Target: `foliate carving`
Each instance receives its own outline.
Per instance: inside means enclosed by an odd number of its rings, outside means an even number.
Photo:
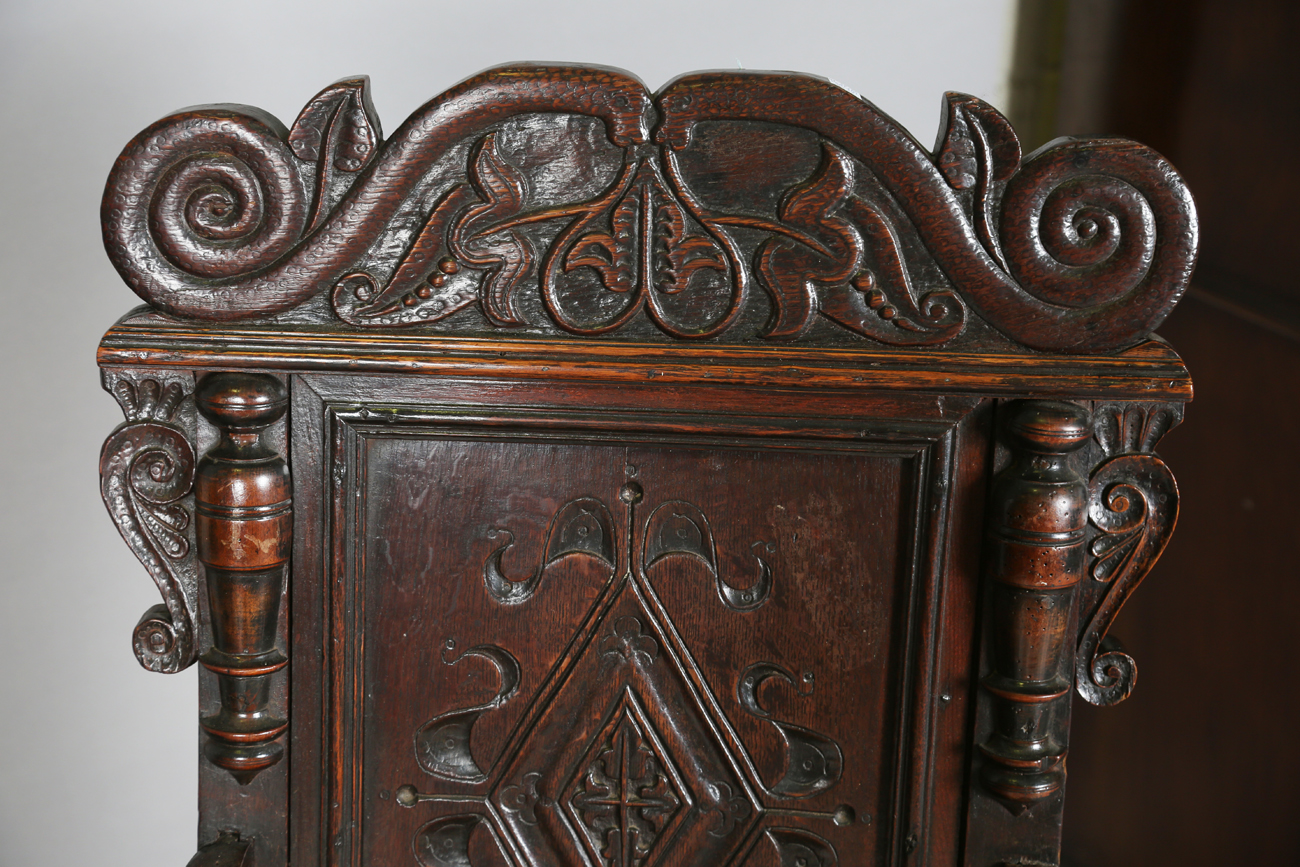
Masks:
[[[617,556],[613,520],[609,507],[595,497],[582,497],[562,505],[552,518],[546,534],[545,558],[532,575],[522,579],[511,579],[503,570],[502,557],[514,544],[514,535],[506,529],[494,529],[490,536],[506,536],[506,541],[488,556],[483,566],[484,582],[491,596],[503,605],[524,603],[533,596],[546,570],[555,562],[570,555],[589,556],[614,569]],[[772,569],[759,553],[754,554],[757,567],[755,579],[748,586],[737,586],[724,579],[720,573],[713,533],[708,520],[697,506],[685,501],[665,501],[655,508],[646,522],[641,564],[646,571],[665,558],[676,555],[690,556],[705,565],[714,578],[720,600],[730,609],[750,612],[765,603],[771,594],[773,583]],[[775,550],[768,544],[758,540],[750,550],[770,553]],[[637,487],[636,500],[642,495]]]
[[[841,777],[843,770],[843,755],[839,745],[829,738],[805,727],[774,719],[758,701],[758,691],[765,681],[775,678],[794,686],[801,696],[812,694],[813,676],[811,672],[806,673],[798,686],[794,675],[782,666],[761,662],[749,666],[738,680],[736,690],[737,698],[743,708],[752,715],[767,720],[778,730],[786,746],[786,768],[781,778],[770,788],[774,793],[791,798],[809,797],[834,785]]]
[[[1105,405],[1096,411],[1096,437],[1107,457],[1094,470],[1088,482],[1089,518],[1098,531],[1089,548],[1093,558],[1089,573],[1095,581],[1109,583],[1080,633],[1077,659],[1076,688],[1088,702],[1098,705],[1113,705],[1127,698],[1136,683],[1137,667],[1133,658],[1119,649],[1106,646],[1107,631],[1123,604],[1156,562],[1172,534],[1178,513],[1178,489],[1171,471],[1152,451],[1162,435],[1181,421],[1182,407],[1160,404]]]
[[[812,323],[812,314],[817,311],[846,328],[887,343],[919,345],[945,342],[960,332],[965,323],[966,308],[954,293],[946,289],[931,290],[916,298],[895,228],[882,211],[853,195],[856,166],[844,151],[825,143],[821,169],[805,184],[789,191],[779,209],[780,234],[768,239],[758,248],[757,269],[761,281],[772,295],[777,312],[766,336],[785,338],[799,337]],[[868,253],[874,260],[874,267],[868,267]]]
[[[649,664],[654,662],[659,654],[659,644],[655,638],[644,633],[641,621],[634,617],[622,617],[614,622],[610,633],[601,640],[599,647],[601,655],[616,662],[635,664]]]
[[[503,529],[494,530],[492,535],[504,535],[507,541],[491,553],[484,565],[484,581],[491,595],[502,604],[518,604],[526,601],[532,597],[547,567],[566,556],[577,554],[593,557],[613,569],[616,555],[613,533],[613,520],[608,508],[603,502],[595,498],[585,497],[568,502],[554,514],[547,532],[545,559],[531,577],[519,580],[510,579],[503,573],[501,561],[503,554],[515,544],[513,534]]]
[[[648,862],[666,829],[689,800],[663,752],[651,723],[628,696],[607,725],[598,733],[579,765],[579,773],[566,788],[565,807],[580,829],[590,855],[603,867],[638,867]]]
[[[499,801],[503,810],[513,815],[525,825],[534,826],[538,824],[537,810],[539,806],[551,806],[550,801],[543,796],[539,789],[542,774],[535,772],[530,772],[523,775],[519,783],[506,786],[501,790]]]
[[[714,576],[719,597],[726,606],[738,611],[751,611],[761,606],[769,597],[773,584],[771,566],[758,554],[754,554],[757,565],[757,575],[748,586],[741,588],[732,585],[723,578],[719,570],[712,530],[706,517],[695,505],[684,501],[676,500],[663,503],[654,510],[647,522],[643,557],[646,570],[670,555],[688,555],[703,563]],[[756,550],[770,552],[775,549],[760,540],[751,545],[751,551]]]
[[[152,576],[164,601],[148,609],[135,628],[132,645],[139,663],[148,670],[173,674],[186,668],[196,660],[195,618],[198,571],[190,541],[191,508],[187,501],[195,478],[195,453],[185,432],[173,421],[186,394],[181,383],[142,379],[138,383],[119,376],[110,388],[128,419],[106,439],[101,454],[101,493],[106,506],[124,540]]]
[[[471,749],[471,736],[474,725],[482,715],[503,705],[517,693],[522,671],[516,658],[505,649],[495,645],[481,645],[469,648],[455,658],[448,658],[445,652],[455,650],[455,641],[449,639],[445,644],[443,662],[453,666],[466,657],[476,657],[488,660],[498,672],[499,684],[496,695],[488,702],[438,715],[417,729],[415,736],[415,750],[420,766],[430,774],[447,779],[479,782],[487,778],[474,759]]]
[[[757,281],[772,302],[764,338],[790,340],[806,334],[817,314],[861,336],[897,345],[938,345],[954,339],[976,313],[1009,337],[1034,349],[1104,352],[1137,342],[1163,319],[1187,285],[1196,246],[1197,222],[1190,196],[1172,167],[1152,151],[1124,140],[1060,140],[1021,163],[1019,143],[1003,116],[976,98],[952,93],[938,151],[933,157],[873,106],[820,79],[793,74],[705,73],[680,77],[654,98],[633,78],[611,70],[530,66],[490,70],[433,99],[383,143],[363,79],[344,80],[316,95],[289,131],[258,110],[226,106],[192,109],[154,124],[127,146],[109,178],[103,206],[105,246],[126,282],[149,302],[174,315],[213,319],[267,316],[296,307],[329,286],[335,314],[356,326],[432,324],[474,305],[491,327],[546,326],[588,336],[622,328],[642,313],[670,338],[709,338],[737,327]],[[822,164],[810,177],[789,187],[775,209],[756,203],[724,211],[707,206],[680,163],[697,124],[713,121],[751,121],[810,130],[820,141]],[[514,118],[557,113],[598,118],[624,166],[597,195],[538,190],[501,149],[502,124]],[[882,186],[887,206],[863,193],[867,180]],[[922,248],[937,268],[914,261]],[[535,293],[540,304],[522,305],[524,293]]]

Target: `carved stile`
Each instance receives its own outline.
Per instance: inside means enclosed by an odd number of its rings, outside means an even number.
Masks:
[[[284,748],[278,741],[288,722],[271,714],[268,702],[272,676],[289,662],[275,645],[280,601],[292,539],[292,503],[287,462],[262,442],[262,432],[284,415],[288,404],[285,389],[277,379],[259,374],[212,374],[201,381],[195,398],[200,412],[220,430],[221,438],[199,463],[196,485],[197,536],[200,560],[205,567],[214,646],[202,655],[201,663],[219,676],[221,711],[201,721],[210,738],[205,753],[214,764],[229,771],[242,784],[281,759]]]
[[[1013,463],[995,479],[990,502],[991,539],[988,569],[991,580],[993,670],[982,686],[996,697],[994,733],[981,747],[986,759],[983,782],[1016,812],[1056,793],[1064,783],[1066,744],[1058,740],[1053,714],[1069,697],[1072,674],[1068,649],[1076,587],[1084,575],[1087,490],[1085,481],[1071,466],[1070,455],[1085,445],[1092,435],[1087,413],[1074,404],[1026,400],[1012,405],[1008,427]]]

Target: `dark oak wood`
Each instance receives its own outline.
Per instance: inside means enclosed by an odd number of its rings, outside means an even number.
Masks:
[[[219,677],[222,710],[200,722],[211,739],[204,751],[209,760],[245,784],[283,757],[283,745],[277,742],[288,727],[287,721],[269,712],[271,677],[288,665],[288,658],[275,647],[285,570],[292,544],[292,500],[287,462],[262,441],[262,432],[286,413],[288,399],[282,383],[268,375],[226,373],[209,375],[200,382],[194,400],[201,415],[219,429],[221,439],[199,462],[195,486],[197,555],[205,570],[214,646],[201,656],[202,665]]]
[[[490,70],[433,99],[385,141],[361,78],[325,88],[288,129],[254,108],[194,108],[160,121],[127,146],[109,178],[103,207],[106,248],[125,280],[146,302],[106,334],[98,358],[129,419],[105,444],[104,501],[164,596],[136,631],[140,662],[162,672],[202,661],[201,865],[246,856],[258,864],[600,867],[1057,863],[1072,689],[1098,705],[1123,700],[1136,678],[1132,659],[1103,642],[1116,612],[1162,550],[1177,511],[1172,477],[1151,451],[1192,393],[1180,358],[1151,332],[1182,294],[1195,255],[1196,217],[1187,191],[1167,161],[1132,141],[1063,140],[1025,159],[1006,119],[974,97],[952,94],[934,155],[869,104],[813,76],[726,72],[682,76],[656,95],[616,70],[522,66]]]

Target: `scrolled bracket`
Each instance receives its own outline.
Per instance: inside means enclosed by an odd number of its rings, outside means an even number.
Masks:
[[[196,462],[190,434],[179,411],[187,395],[187,382],[177,379],[133,378],[118,372],[105,372],[104,386],[120,403],[127,420],[110,434],[103,446],[100,463],[101,495],[118,531],[156,583],[163,601],[147,610],[133,630],[133,650],[141,665],[147,670],[174,674],[192,665],[196,658],[195,626],[197,607],[198,568],[192,538],[192,494]]]
[[[1076,662],[1076,689],[1082,697],[1093,705],[1110,706],[1125,700],[1134,689],[1137,673],[1136,661],[1120,649],[1106,646],[1107,633],[1122,605],[1158,560],[1174,530],[1178,509],[1178,487],[1171,471],[1151,450],[1163,435],[1182,420],[1181,407],[1161,404],[1106,405],[1097,410],[1096,437],[1107,457],[1093,471],[1088,482],[1089,520],[1099,531],[1090,544],[1091,565],[1088,572],[1093,580],[1108,584],[1080,633]]]

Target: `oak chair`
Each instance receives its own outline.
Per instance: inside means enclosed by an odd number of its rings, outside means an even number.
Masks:
[[[648,867],[1058,864],[1072,692],[1097,705],[1123,701],[1135,684],[1135,662],[1105,639],[1114,615],[1163,550],[1177,515],[1177,487],[1153,447],[1180,419],[1192,386],[1180,358],[1152,333],[1185,290],[1196,252],[1196,213],[1184,184],[1161,156],[1131,141],[1059,139],[1027,157],[1003,116],[978,98],[952,93],[933,154],[872,105],[810,75],[727,72],[687,74],[652,96],[637,79],[611,69],[520,65],[484,72],[432,100],[384,140],[363,79],[345,79],[315,95],[289,129],[256,108],[195,107],[157,122],[128,144],[110,174],[102,208],[105,246],[120,275],[146,303],[110,328],[98,351],[105,384],[127,415],[102,450],[102,492],[112,518],[163,594],[134,629],[134,652],[146,669],[173,673],[200,662],[200,867]]]

